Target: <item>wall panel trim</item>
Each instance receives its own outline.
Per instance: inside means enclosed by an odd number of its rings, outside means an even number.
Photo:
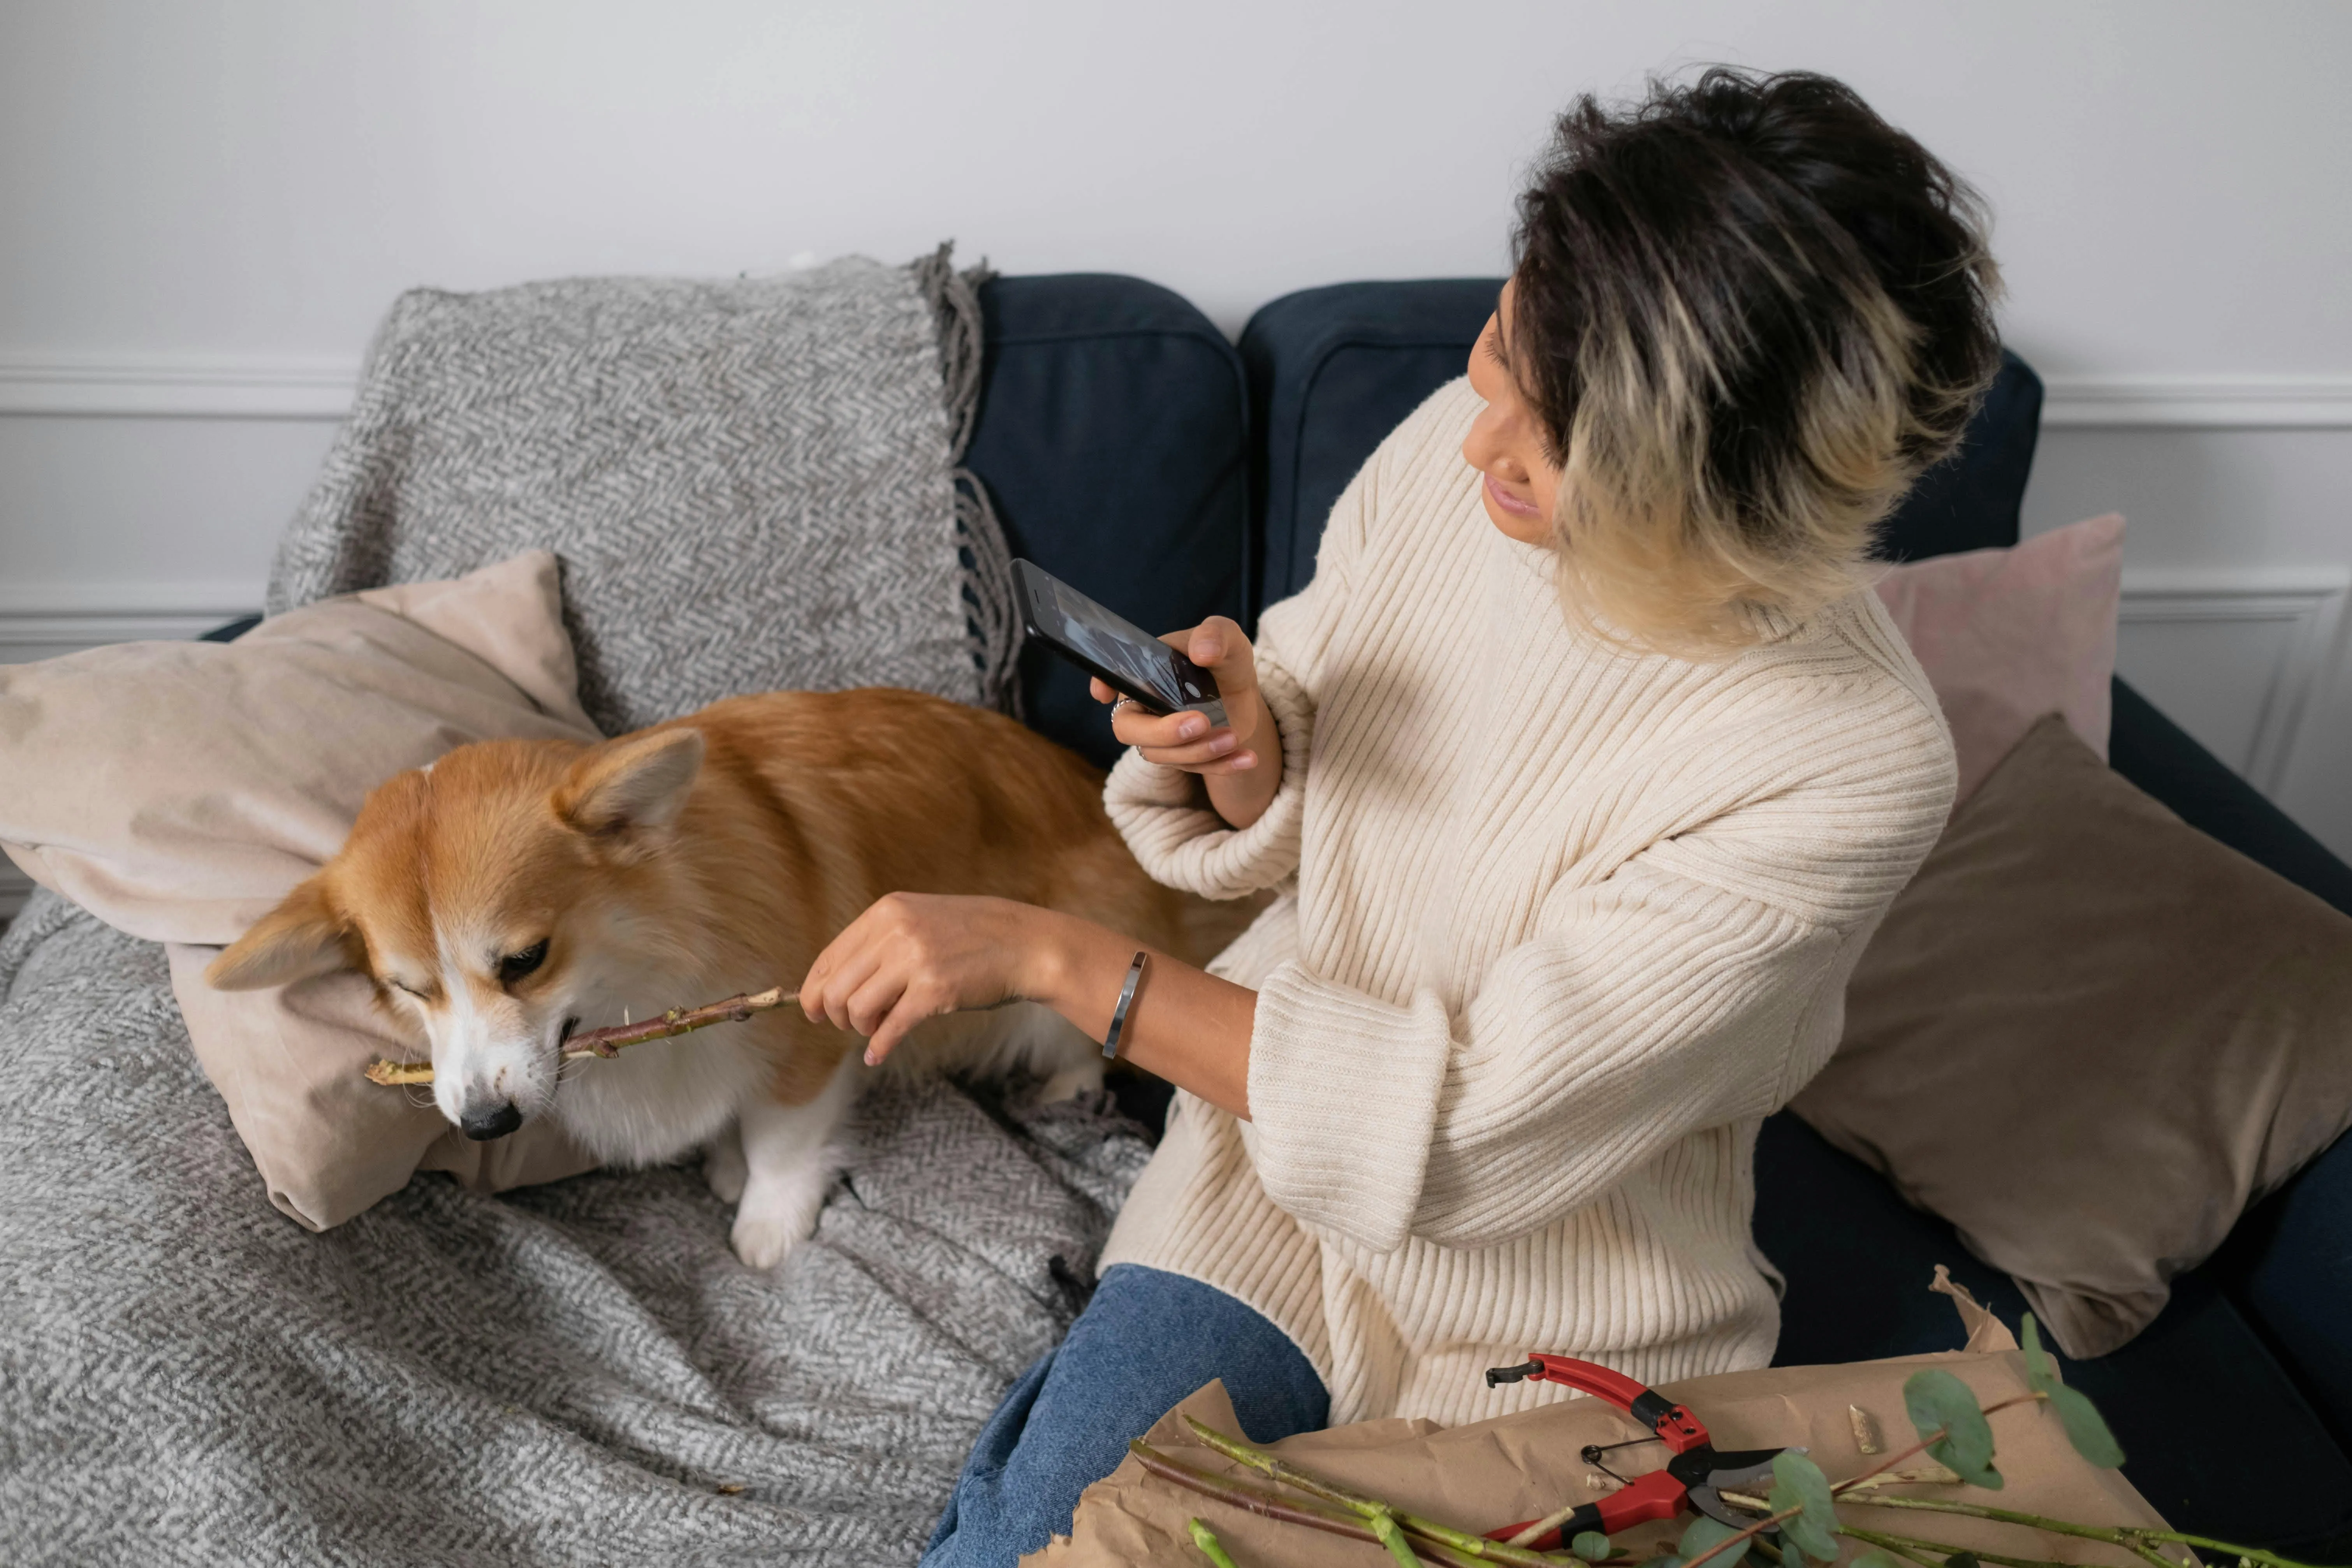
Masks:
[[[340,420],[348,411],[360,370],[357,360],[333,357],[202,356],[0,353],[0,416]],[[2050,427],[2352,428],[2352,374],[2142,374],[2103,376],[2052,375],[2046,378],[2045,424]]]
[[[2280,625],[2286,633],[2284,654],[2254,697],[2259,708],[2243,768],[2250,782],[2275,799],[2283,784],[2315,692],[2336,652],[2347,594],[2352,592],[2352,569],[2336,566],[2263,568],[2128,568],[2125,574],[2119,622],[2137,626],[2186,626],[2214,622]],[[2160,692],[2143,693],[2162,707]]]

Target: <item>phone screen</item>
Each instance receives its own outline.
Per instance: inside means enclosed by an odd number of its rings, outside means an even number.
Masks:
[[[1224,723],[1214,677],[1184,656],[1024,559],[1013,562],[1016,586],[1028,631],[1126,694],[1166,711],[1186,709],[1213,710],[1213,721]]]

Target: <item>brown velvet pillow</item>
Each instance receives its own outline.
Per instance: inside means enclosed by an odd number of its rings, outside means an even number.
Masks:
[[[1848,991],[1846,1032],[1838,1055],[1793,1104],[1829,1140],[1884,1172],[1910,1202],[1952,1220],[1969,1250],[2011,1275],[2068,1353],[2103,1355],[2136,1336],[2167,1303],[2171,1277],[2209,1257],[2251,1202],[2277,1186],[2352,1124],[2352,919],[2187,825],[2112,771],[2053,714],[2041,721],[1961,809],[1864,953]]]

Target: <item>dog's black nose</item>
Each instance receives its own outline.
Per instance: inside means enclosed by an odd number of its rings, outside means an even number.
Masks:
[[[466,1136],[475,1141],[488,1141],[506,1136],[519,1128],[522,1120],[520,1110],[509,1101],[487,1110],[468,1112],[461,1118],[460,1126]]]

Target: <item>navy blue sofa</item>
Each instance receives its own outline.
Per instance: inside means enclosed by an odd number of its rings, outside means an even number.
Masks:
[[[1496,279],[1348,284],[1296,293],[1262,308],[1234,347],[1179,296],[1130,279],[1004,278],[982,290],[989,321],[985,391],[971,464],[990,487],[1014,547],[1140,624],[1159,630],[1219,612],[1243,618],[1306,584],[1330,503],[1381,437],[1433,389],[1459,374],[1498,289]],[[2131,1458],[2126,1473],[2179,1527],[2324,1559],[2352,1555],[2352,1140],[2343,1142],[2244,1220],[2223,1254],[2179,1280],[2173,1303],[2150,1330],[2116,1353],[2065,1369],[2106,1410]],[[1947,1223],[1908,1207],[1885,1181],[1785,1112],[1768,1122],[1759,1152],[1757,1237],[1789,1279],[1780,1361],[1793,1364],[1860,1360],[1953,1347],[1958,1338],[1949,1304],[1924,1289],[1939,1261],[2014,1325],[2025,1304],[2008,1279],[1969,1256]],[[2200,828],[2352,913],[2352,872],[2126,686],[2117,682],[2112,756],[2115,767]],[[1886,553],[1904,559],[2014,542],[2041,416],[2041,382],[2011,355],[1958,458],[1926,476],[1886,528]],[[1101,762],[1114,752],[1105,721],[1074,674],[1033,649],[1024,671],[1032,723]]]
[[[968,462],[988,488],[1013,548],[1146,627],[1171,629],[1219,612],[1243,620],[1306,584],[1329,505],[1380,439],[1435,387],[1459,374],[1499,287],[1495,279],[1349,284],[1291,295],[1259,310],[1236,347],[1181,296],[1129,277],[1000,278],[982,290],[987,319],[983,399]],[[2174,1301],[2150,1330],[2116,1353],[2065,1370],[2105,1408],[2131,1456],[2127,1474],[2179,1526],[2327,1561],[2352,1559],[2352,1140],[2347,1140],[2246,1217],[2221,1255],[2180,1280]],[[1969,1256],[1947,1223],[1907,1207],[1885,1181],[1785,1113],[1768,1121],[1759,1152],[1757,1237],[1788,1279],[1780,1362],[1840,1363],[1949,1348],[1958,1342],[1950,1306],[1924,1288],[1940,1262],[2014,1324],[2025,1305],[2008,1279]],[[2352,872],[2120,681],[2111,750],[2115,767],[2199,827],[2352,913]],[[1887,529],[1888,552],[1906,558],[2012,542],[2039,424],[2040,381],[2012,357],[1959,458],[1924,479]],[[1076,672],[1034,647],[1024,655],[1022,686],[1031,724],[1106,765],[1117,749]],[[1125,1092],[1146,1117],[1164,1110],[1166,1091],[1129,1081]]]

